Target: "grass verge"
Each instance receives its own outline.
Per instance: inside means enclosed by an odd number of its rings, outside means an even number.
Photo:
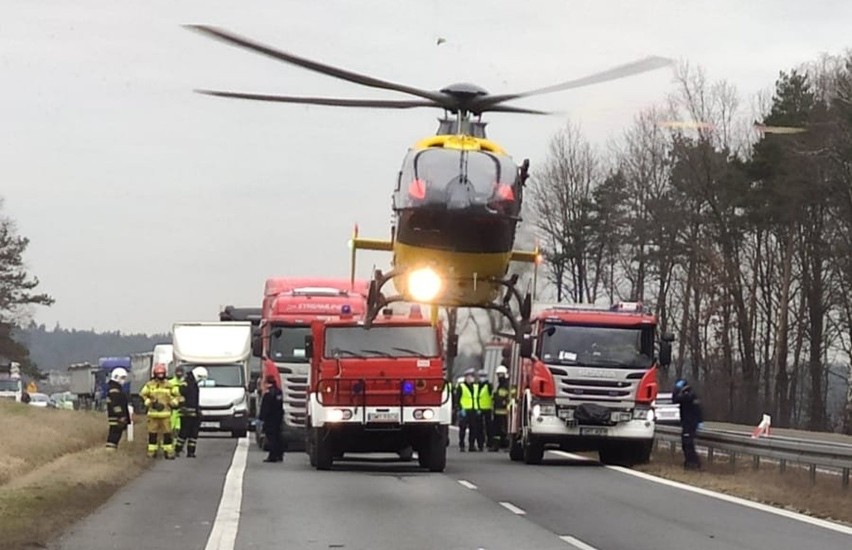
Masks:
[[[104,449],[107,426],[106,415],[74,411],[47,410],[23,405],[1,404],[0,409],[0,441],[4,441],[0,454],[1,473],[0,482],[0,538],[4,549],[13,550],[45,547],[48,542],[75,521],[87,515],[103,503],[122,486],[142,472],[148,465],[144,449],[144,421],[135,425],[135,441],[129,444],[123,439],[117,452]]]
[[[790,464],[782,475],[778,465],[762,462],[759,470],[753,470],[751,459],[747,457],[738,457],[735,470],[731,466],[727,457],[716,455],[713,464],[709,464],[704,456],[702,472],[685,471],[682,466],[682,455],[679,450],[673,457],[667,445],[655,450],[651,463],[634,468],[640,471],[660,477],[797,512],[824,519],[852,525],[852,489],[843,489],[840,476],[818,472],[815,484],[811,484],[808,469],[799,469]]]

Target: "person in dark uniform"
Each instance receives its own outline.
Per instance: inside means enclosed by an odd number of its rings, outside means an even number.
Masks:
[[[469,451],[474,452],[476,449],[475,443],[480,436],[481,422],[479,415],[478,406],[479,385],[476,381],[476,373],[475,369],[468,369],[465,373],[464,381],[457,388],[457,399],[459,406],[459,444],[460,452],[465,452],[465,436],[469,431]]]
[[[119,367],[112,370],[107,388],[107,401],[108,431],[106,446],[107,449],[116,450],[122,434],[130,423],[130,416],[128,406],[128,399],[127,395],[124,391],[123,386],[126,383],[128,374],[124,368]]]
[[[695,447],[695,441],[696,433],[702,425],[703,417],[699,399],[685,379],[679,379],[675,383],[672,395],[672,402],[679,404],[682,433],[682,447],[684,455],[684,469],[701,469],[701,463]]]
[[[181,402],[179,411],[180,417],[180,429],[176,445],[176,456],[180,454],[185,445],[187,451],[187,458],[196,458],[197,441],[200,425],[199,386],[196,378],[197,374],[204,380],[207,376],[207,370],[203,367],[197,367],[191,371],[185,374],[178,387],[181,397]]]
[[[267,388],[262,398],[259,417],[263,424],[263,431],[267,441],[268,456],[263,462],[282,462],[284,451],[281,431],[284,413],[283,406],[283,393],[277,385],[275,377],[268,374],[265,379]]]
[[[493,399],[493,432],[492,437],[489,443],[489,450],[495,452],[503,448],[508,448],[508,442],[507,432],[508,422],[508,408],[510,396],[508,373],[508,369],[503,365],[499,365],[495,371],[497,378],[497,386],[494,392]]]

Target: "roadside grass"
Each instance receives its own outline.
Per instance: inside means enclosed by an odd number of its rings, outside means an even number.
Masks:
[[[2,548],[12,550],[45,547],[50,540],[76,521],[86,516],[103,503],[122,486],[142,472],[150,463],[145,457],[144,421],[135,424],[135,441],[129,444],[123,436],[117,452],[105,450],[104,446],[107,427],[106,415],[87,412],[43,409],[22,405],[3,404],[0,408],[0,438],[4,442],[0,452],[0,464],[3,468],[0,480],[0,539]]]
[[[816,483],[811,485],[808,469],[788,463],[785,473],[780,473],[779,465],[762,461],[758,470],[753,469],[751,457],[738,456],[733,468],[728,457],[717,452],[713,464],[709,464],[706,456],[702,457],[703,471],[684,471],[682,464],[683,458],[679,445],[674,456],[666,444],[655,450],[650,463],[634,469],[660,477],[797,512],[824,519],[852,525],[852,488],[843,489],[839,475],[817,472]]]

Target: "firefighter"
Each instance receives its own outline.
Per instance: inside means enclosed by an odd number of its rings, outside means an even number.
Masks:
[[[128,374],[124,368],[119,367],[112,370],[108,384],[107,395],[107,401],[108,431],[106,448],[112,450],[116,450],[122,434],[130,423],[130,416],[128,406],[128,399],[123,387],[127,380]]]
[[[508,442],[507,432],[508,422],[508,407],[510,395],[508,376],[508,370],[506,366],[500,364],[495,371],[497,379],[497,385],[493,397],[493,414],[492,427],[493,425],[492,437],[489,450],[495,452],[502,448],[508,448]]]
[[[469,445],[468,450],[473,453],[476,449],[475,444],[479,436],[481,425],[478,412],[477,399],[479,387],[475,377],[476,371],[472,368],[465,371],[464,381],[457,388],[457,400],[459,404],[459,444],[460,452],[465,452],[465,435],[469,431]]]
[[[276,379],[273,375],[267,375],[265,379],[266,385],[266,390],[262,398],[259,417],[263,424],[263,430],[267,443],[268,456],[263,462],[282,462],[284,451],[282,438],[283,408],[283,394],[277,384]]]
[[[678,379],[675,383],[672,395],[672,402],[679,404],[682,433],[682,447],[684,455],[684,469],[701,469],[701,463],[695,448],[695,438],[697,430],[702,426],[703,417],[699,399],[685,379]]]
[[[480,422],[480,428],[476,442],[478,451],[483,451],[486,443],[490,445],[491,440],[493,436],[493,401],[492,396],[493,392],[491,383],[488,379],[487,374],[484,370],[479,370],[479,384],[476,403],[479,412]]]
[[[206,367],[200,366],[185,374],[181,383],[178,387],[180,394],[180,429],[174,453],[179,457],[185,445],[187,451],[187,458],[195,458],[200,422],[199,389],[197,382],[207,380],[208,374]]]
[[[180,401],[182,395],[180,390],[186,371],[185,367],[182,365],[178,365],[175,369],[175,375],[169,379],[169,383],[176,391]],[[180,408],[176,407],[171,413],[170,422],[173,434],[175,438],[178,436],[181,426],[181,417]],[[177,454],[181,454],[178,451]]]
[[[177,393],[177,388],[173,387],[166,378],[167,370],[165,365],[157,363],[152,370],[153,377],[146,384],[140,393],[148,410],[147,414],[148,420],[147,424],[148,438],[147,454],[149,458],[155,458],[159,447],[162,447],[165,459],[174,459],[173,435],[170,419],[172,410],[178,406]]]

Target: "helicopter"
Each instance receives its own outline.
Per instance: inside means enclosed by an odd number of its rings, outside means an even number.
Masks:
[[[552,113],[504,104],[508,101],[606,82],[673,65],[672,59],[651,56],[592,75],[525,92],[493,95],[473,83],[455,83],[433,91],[387,81],[290,54],[219,28],[203,25],[188,25],[190,29],[241,48],[318,73],[368,87],[404,93],[416,99],[359,99],[291,96],[196,89],[198,93],[220,97],[284,103],[346,107],[390,109],[435,108],[444,110],[436,133],[417,142],[405,155],[393,193],[393,219],[389,241],[359,237],[357,225],[351,240],[351,274],[354,281],[357,250],[387,251],[393,254],[390,271],[376,269],[370,282],[365,327],[393,302],[410,302],[430,305],[433,323],[437,321],[439,307],[446,308],[448,320],[448,355],[454,356],[457,349],[457,308],[480,308],[499,311],[511,323],[516,341],[528,349],[532,295],[519,289],[519,274],[509,274],[511,262],[541,263],[541,255],[537,245],[534,250],[514,250],[514,245],[529,168],[528,158],[518,166],[501,146],[487,137],[483,112],[547,115]],[[391,280],[398,294],[387,297],[382,290]],[[518,316],[512,312],[512,301],[518,306]]]

